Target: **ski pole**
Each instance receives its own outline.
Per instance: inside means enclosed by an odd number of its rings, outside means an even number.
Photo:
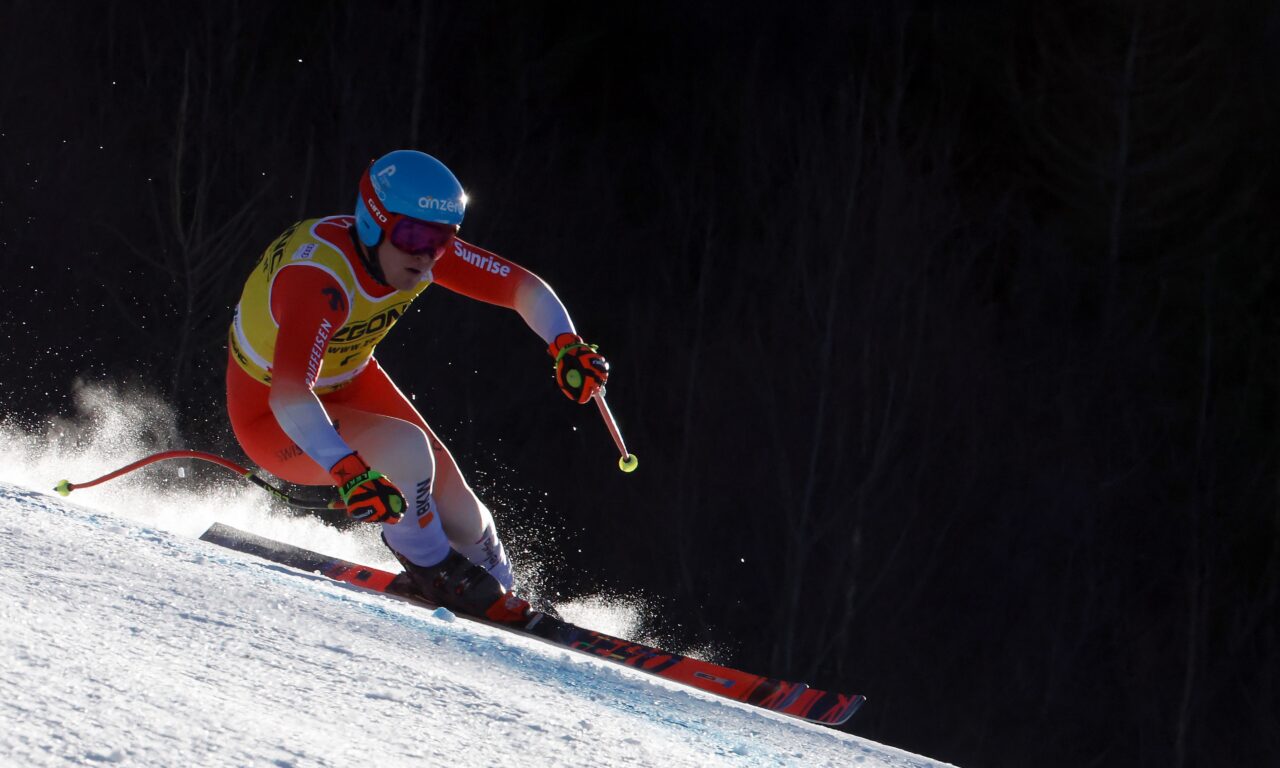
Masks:
[[[90,487],[119,477],[156,462],[170,459],[185,458],[198,459],[212,463],[232,471],[273,495],[280,501],[294,508],[310,510],[321,510],[339,508],[338,503],[294,497],[275,487],[251,470],[216,455],[200,451],[182,450],[172,450],[151,455],[89,481],[78,483],[72,483],[68,480],[61,480],[53,489],[63,496],[68,496],[72,490]]]
[[[598,389],[593,397],[599,409],[603,419],[621,455],[618,464],[620,469],[626,473],[634,472],[638,465],[638,459],[628,452],[619,428],[613,415],[605,400],[603,389]]]

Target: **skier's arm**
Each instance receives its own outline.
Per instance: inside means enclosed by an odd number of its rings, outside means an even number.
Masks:
[[[276,277],[271,290],[272,313],[279,327],[275,349],[269,405],[280,427],[308,456],[326,470],[353,452],[338,434],[313,389],[329,339],[346,321],[350,310],[345,293],[336,279],[322,269],[305,265],[292,265],[282,269]]]
[[[608,380],[609,364],[595,346],[586,344],[576,332],[566,310],[552,289],[535,274],[515,264],[460,240],[456,240],[433,268],[434,281],[449,289],[472,298],[514,309],[548,345],[548,352],[556,361],[556,381],[563,393],[577,403],[586,403]]]
[[[552,289],[538,276],[514,263],[458,239],[434,266],[432,272],[436,283],[465,296],[515,310],[543,341],[550,344],[561,334],[574,332],[574,327],[567,311]]]

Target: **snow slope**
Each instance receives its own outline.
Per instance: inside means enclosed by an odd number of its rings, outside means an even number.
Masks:
[[[723,701],[629,670],[474,624],[455,620],[206,544],[184,533],[90,508],[0,481],[0,765],[122,764],[134,766],[209,765],[345,766],[352,765],[618,765],[685,766],[728,765],[930,766],[938,763],[833,730]],[[275,521],[274,528],[300,525],[295,521]],[[306,544],[322,549],[311,530]]]

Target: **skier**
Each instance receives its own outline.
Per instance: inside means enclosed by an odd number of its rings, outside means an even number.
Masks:
[[[295,222],[264,251],[245,284],[229,334],[228,409],[234,432],[250,459],[282,479],[303,485],[335,484],[351,518],[381,524],[383,538],[425,597],[461,612],[500,621],[517,621],[529,611],[529,604],[515,594],[511,565],[488,509],[466,483],[451,453],[375,359],[373,350],[415,298],[433,282],[468,297],[514,309],[546,344],[555,362],[555,379],[566,397],[586,404],[608,380],[608,361],[578,335],[564,306],[546,283],[524,268],[457,237],[468,200],[461,185],[445,164],[420,151],[398,149],[372,162],[361,177],[354,216],[340,215]]]

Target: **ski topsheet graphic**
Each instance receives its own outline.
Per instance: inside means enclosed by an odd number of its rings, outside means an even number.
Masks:
[[[719,696],[818,723],[836,725],[844,724],[865,700],[865,696],[834,693],[811,688],[806,685],[757,675],[664,651],[658,648],[614,637],[575,625],[536,611],[525,624],[497,624],[481,620],[487,624],[630,667]],[[331,579],[396,597],[431,608],[437,607],[416,593],[406,576],[346,561],[216,523],[201,536],[202,540],[307,572],[318,572]]]

